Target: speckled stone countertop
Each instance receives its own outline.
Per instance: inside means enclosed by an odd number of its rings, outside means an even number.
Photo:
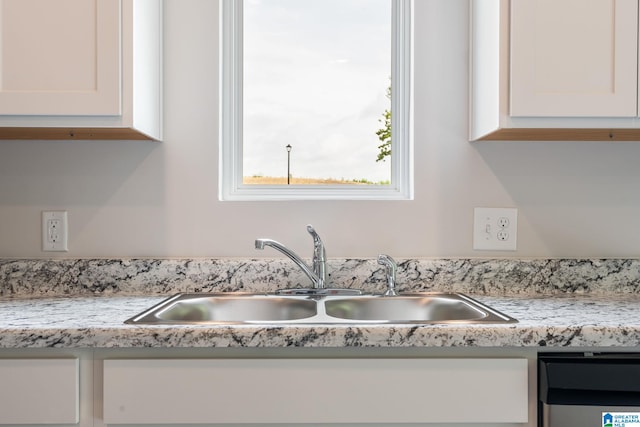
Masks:
[[[640,346],[640,260],[408,260],[400,262],[398,278],[401,291],[449,291],[462,292],[520,321],[514,324],[376,325],[328,325],[148,326],[126,325],[122,322],[176,292],[248,291],[267,292],[280,287],[298,286],[305,279],[291,273],[291,266],[284,260],[142,260],[0,260],[0,348],[90,348],[317,347],[621,347],[626,348]],[[384,289],[383,269],[371,260],[331,261],[333,283],[343,287],[360,287],[375,293]]]

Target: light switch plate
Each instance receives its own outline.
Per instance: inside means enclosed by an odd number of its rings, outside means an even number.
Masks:
[[[473,250],[492,250],[515,251],[517,248],[517,208],[474,208],[474,215],[473,244]]]

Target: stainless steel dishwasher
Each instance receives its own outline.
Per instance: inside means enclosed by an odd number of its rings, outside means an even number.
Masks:
[[[540,353],[538,359],[538,392],[539,398],[538,423],[539,427],[640,427],[640,353],[599,353],[584,352],[580,353]]]

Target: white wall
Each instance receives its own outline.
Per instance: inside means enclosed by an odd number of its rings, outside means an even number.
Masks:
[[[468,1],[416,0],[415,128],[416,200],[403,202],[221,202],[217,200],[218,173],[217,168],[217,1],[208,0],[166,1],[165,16],[165,141],[161,143],[141,142],[0,142],[0,257],[119,257],[280,256],[273,251],[257,252],[252,245],[256,237],[273,237],[307,257],[311,253],[311,240],[303,227],[311,222],[324,239],[330,257],[372,257],[382,251],[396,257],[636,257],[640,252],[640,143],[512,143],[467,143]],[[472,250],[472,213],[475,206],[515,206],[519,209],[518,252],[481,252]],[[69,252],[65,254],[40,252],[40,212],[45,209],[69,210]]]

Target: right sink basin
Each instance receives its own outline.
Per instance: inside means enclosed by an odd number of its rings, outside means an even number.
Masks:
[[[515,322],[516,320],[492,309],[464,295],[457,294],[402,294],[398,296],[387,297],[381,296],[366,296],[347,298],[331,299],[325,300],[325,311],[328,316],[336,318],[354,321],[378,321],[392,323],[452,323],[456,322],[465,323],[506,323]]]

